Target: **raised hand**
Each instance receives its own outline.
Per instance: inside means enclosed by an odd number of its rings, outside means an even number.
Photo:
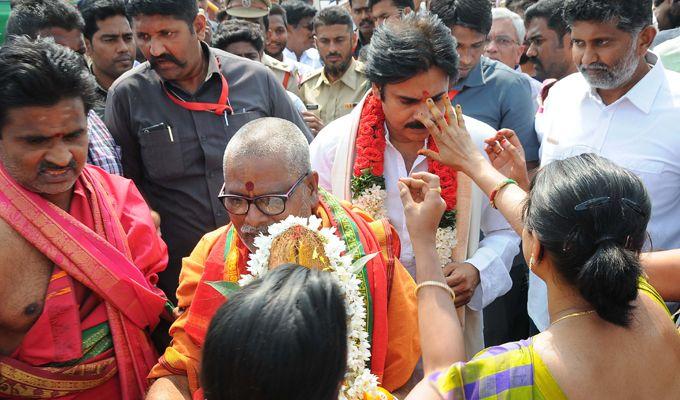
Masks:
[[[529,179],[528,172],[526,167],[525,154],[520,142],[515,132],[509,129],[501,129],[495,136],[485,140],[485,150],[493,166],[503,175],[516,181],[523,190],[528,191],[529,187]]]
[[[431,98],[426,100],[430,115],[419,114],[414,117],[424,125],[435,140],[439,150],[439,153],[426,149],[420,149],[419,154],[463,172],[469,176],[477,169],[480,163],[487,162],[478,150],[466,128],[461,108],[458,104],[454,110],[448,97],[444,96],[445,109],[444,114],[436,107]]]
[[[426,240],[429,244],[433,244],[436,237],[436,232],[440,221],[446,207],[445,203],[441,196],[441,188],[438,176],[425,172],[413,173],[410,178],[401,178],[398,183],[401,198],[404,208],[407,226],[411,239],[414,245],[421,240]]]

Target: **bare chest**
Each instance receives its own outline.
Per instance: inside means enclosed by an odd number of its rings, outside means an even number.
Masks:
[[[0,354],[4,355],[13,352],[41,314],[44,307],[46,293],[53,267],[52,263],[2,220],[0,220],[0,305]]]

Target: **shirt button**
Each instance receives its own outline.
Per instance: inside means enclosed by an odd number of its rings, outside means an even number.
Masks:
[[[215,174],[215,172],[214,171],[210,171],[208,174],[209,179],[210,178],[214,178]]]

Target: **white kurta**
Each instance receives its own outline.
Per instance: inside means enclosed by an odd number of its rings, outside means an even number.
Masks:
[[[580,73],[573,74],[556,83],[552,88],[544,106],[544,112],[537,116],[536,129],[541,141],[541,163],[544,167],[551,162],[584,153],[594,153],[606,158],[636,174],[644,183],[652,203],[652,211],[648,229],[654,250],[664,250],[680,248],[680,139],[680,74],[665,69],[657,56],[649,51],[646,62],[655,65],[640,81],[618,100],[606,106],[596,91],[592,89]],[[532,273],[530,277],[528,309],[529,315],[540,330],[548,329],[549,321],[546,284]]]
[[[467,256],[466,261],[476,267],[480,274],[480,283],[466,309],[465,320],[466,350],[469,357],[483,348],[483,339],[481,310],[495,299],[508,291],[513,283],[509,275],[513,259],[518,251],[519,239],[499,212],[491,207],[479,188],[473,184],[472,198],[472,209]],[[312,168],[318,172],[320,177],[320,185],[342,199],[351,200],[349,184],[354,156],[354,142],[363,101],[350,114],[334,121],[321,131],[311,144],[311,152]],[[389,141],[388,132],[384,166],[387,196],[386,207],[389,220],[398,232],[402,246],[400,260],[414,277],[415,275],[415,261],[397,185],[399,178],[408,176],[414,172],[427,171],[427,160],[420,155],[408,172],[401,154]],[[480,121],[466,117],[466,124],[481,152],[484,139],[495,135],[495,130]],[[480,232],[484,234],[484,239],[479,241]]]

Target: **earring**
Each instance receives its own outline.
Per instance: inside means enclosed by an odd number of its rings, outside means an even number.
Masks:
[[[534,257],[533,255],[530,257],[529,264],[528,266],[530,271],[533,271],[533,268],[535,264]]]

